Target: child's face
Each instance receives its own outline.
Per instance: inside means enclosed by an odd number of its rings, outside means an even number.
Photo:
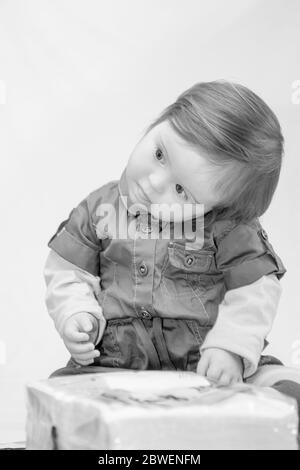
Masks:
[[[135,203],[142,204],[155,218],[168,219],[170,211],[170,205],[176,204],[173,216],[173,221],[187,220],[193,217],[197,217],[211,210],[219,201],[218,197],[214,189],[214,183],[217,172],[217,168],[178,136],[168,122],[164,121],[158,125],[139,141],[130,156],[126,169],[126,177],[130,199]]]

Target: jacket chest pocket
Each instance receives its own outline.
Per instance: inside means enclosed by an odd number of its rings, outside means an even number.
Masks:
[[[182,296],[191,295],[200,286],[203,291],[203,285],[207,284],[207,288],[211,283],[211,279],[210,272],[214,265],[214,251],[205,249],[198,251],[188,250],[181,244],[174,242],[170,242],[168,246],[168,251],[161,275],[161,281],[166,291],[173,296]]]

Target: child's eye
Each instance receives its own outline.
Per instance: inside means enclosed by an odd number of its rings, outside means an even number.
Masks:
[[[155,156],[158,161],[162,161],[163,157],[163,151],[162,153],[161,149],[157,148],[155,151]]]
[[[179,195],[183,195],[184,197],[184,199],[188,199],[188,197],[184,189],[180,184],[176,184],[176,191]]]

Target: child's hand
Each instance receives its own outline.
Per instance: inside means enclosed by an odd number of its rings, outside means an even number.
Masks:
[[[100,352],[95,349],[95,344],[98,334],[98,328],[99,328],[97,319],[93,315],[83,312],[81,313],[75,314],[68,319],[65,323],[62,336],[65,344],[73,359],[78,363],[82,365],[88,365],[94,362],[94,358],[99,356]]]
[[[203,352],[197,367],[197,373],[207,377],[207,378],[217,382],[220,385],[228,385],[242,381],[243,369],[243,362],[241,357],[231,352],[222,349],[214,348],[206,348]]]

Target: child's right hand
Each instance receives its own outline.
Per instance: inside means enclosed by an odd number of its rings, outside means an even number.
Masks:
[[[100,352],[95,349],[95,344],[98,334],[99,325],[98,324],[98,320],[91,314],[84,312],[72,315],[69,319],[67,319],[64,325],[62,337],[65,344],[73,359],[80,365],[88,365],[94,363],[94,358],[99,356]]]

